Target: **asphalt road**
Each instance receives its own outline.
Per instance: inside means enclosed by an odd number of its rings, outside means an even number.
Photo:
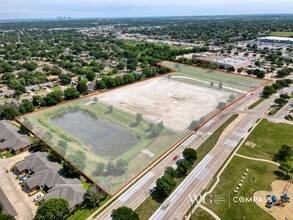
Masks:
[[[164,174],[165,167],[174,166],[175,162],[172,159],[177,155],[182,155],[183,150],[187,147],[196,149],[215,131],[228,119],[233,115],[239,112],[246,112],[247,107],[260,98],[258,92],[254,92],[253,96],[249,94],[234,104],[230,106],[213,118],[192,135],[143,177],[129,188],[123,195],[119,197],[104,210],[96,219],[112,219],[110,217],[112,210],[119,208],[117,207],[126,206],[135,209],[149,196],[150,189],[154,187],[157,179]],[[230,142],[225,143],[225,148],[215,147],[192,172],[192,177],[198,180],[201,179],[205,179],[200,185],[200,190],[203,189],[212,177],[214,170],[221,168],[218,165],[222,163],[236,145],[239,137],[236,133],[235,137],[227,138]],[[170,203],[166,209],[160,208],[154,215],[152,219],[171,219],[182,218],[190,205],[189,195],[176,189],[170,198],[174,203]],[[245,132],[247,122],[254,123],[253,120],[258,118],[260,115],[248,114],[249,118],[243,120],[241,129],[245,128],[244,130],[238,130],[238,132]],[[186,183],[189,187],[185,192],[187,192],[192,189],[193,181]],[[262,105],[258,106],[255,111],[265,106],[267,102],[263,102]],[[173,211],[172,208],[176,208],[178,213]],[[88,218],[89,219],[93,219],[94,214]],[[181,186],[183,183],[179,187],[179,189],[186,188]],[[173,213],[179,216],[174,218]],[[180,201],[174,201],[180,197]],[[191,178],[187,177],[186,181]],[[183,200],[182,204],[179,203]]]

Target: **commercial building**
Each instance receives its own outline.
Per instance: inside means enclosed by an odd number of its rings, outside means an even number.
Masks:
[[[251,65],[251,61],[248,58],[244,57],[226,57],[226,58],[218,60],[214,60],[213,63],[217,65],[219,67],[223,67],[221,68],[227,69],[233,67],[234,67],[235,71],[237,69],[244,68],[250,65]]]
[[[261,37],[257,38],[257,40],[262,42],[277,43],[292,44],[293,44],[293,38],[283,37],[270,36],[266,37]]]

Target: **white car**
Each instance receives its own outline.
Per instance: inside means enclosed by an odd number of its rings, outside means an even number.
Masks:
[[[42,194],[40,194],[36,196],[33,200],[33,202],[36,202],[40,200],[44,195]]]

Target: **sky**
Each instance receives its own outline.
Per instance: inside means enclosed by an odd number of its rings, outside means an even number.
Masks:
[[[187,16],[210,15],[224,15],[247,14],[289,13],[293,13],[293,7],[292,0],[1,0],[0,9],[0,19],[38,18],[55,18],[58,16],[63,16],[75,18],[118,17],[136,17],[159,16]]]

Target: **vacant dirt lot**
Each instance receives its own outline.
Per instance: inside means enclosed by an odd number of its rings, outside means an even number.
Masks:
[[[98,95],[99,100],[115,107],[119,108],[132,114],[140,113],[147,119],[156,123],[163,121],[165,126],[175,131],[180,132],[184,131],[190,124],[192,120],[198,120],[216,110],[219,102],[225,102],[230,98],[228,98],[231,93],[210,88],[206,88],[171,80],[164,77],[161,77],[132,85],[103,94]]]

